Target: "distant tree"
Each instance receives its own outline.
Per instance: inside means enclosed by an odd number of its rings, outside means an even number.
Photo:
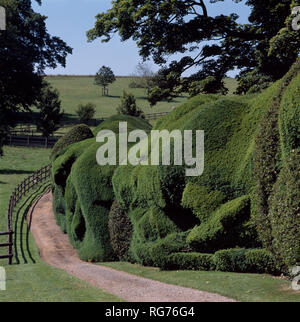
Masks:
[[[47,84],[46,83],[41,92],[40,96],[37,101],[36,106],[39,111],[39,117],[37,121],[37,127],[39,131],[41,131],[44,137],[48,137],[52,135],[60,126],[60,120],[62,115],[61,108],[61,102],[59,99],[59,95],[58,91]]]
[[[120,114],[127,115],[131,116],[144,118],[144,114],[141,109],[138,108],[136,104],[136,100],[133,94],[123,91],[123,95],[121,98],[121,104],[118,106],[117,111]]]
[[[91,103],[86,103],[88,104],[81,104],[79,105],[77,111],[76,109],[76,113],[78,116],[80,123],[84,123],[86,124],[91,120],[92,120],[94,116],[96,111],[96,107],[95,104]]]
[[[133,79],[129,86],[132,88],[143,88],[147,90],[152,87],[152,78],[155,74],[149,64],[141,62],[139,62],[135,69],[134,74],[133,72],[132,79]]]
[[[117,80],[116,79],[115,76],[111,68],[106,66],[102,66],[97,73],[95,77],[95,84],[101,86],[102,86],[102,95],[104,96],[108,96],[108,85],[112,83]]]

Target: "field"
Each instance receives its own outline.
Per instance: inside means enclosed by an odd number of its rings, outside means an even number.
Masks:
[[[82,103],[84,104],[90,102],[96,105],[96,111],[95,118],[104,118],[116,114],[116,108],[118,107],[123,90],[133,93],[135,96],[137,101],[137,105],[146,113],[170,112],[174,106],[178,106],[188,99],[188,95],[183,95],[170,102],[160,102],[152,108],[146,98],[146,93],[144,89],[132,89],[128,87],[131,81],[131,77],[118,77],[115,83],[109,86],[109,96],[105,97],[101,95],[101,87],[94,85],[94,77],[82,76],[52,76],[45,79],[59,91],[62,104],[62,108],[68,118],[75,118],[78,104]],[[226,81],[226,85],[229,89],[229,95],[232,95],[236,86],[236,79],[227,78]]]

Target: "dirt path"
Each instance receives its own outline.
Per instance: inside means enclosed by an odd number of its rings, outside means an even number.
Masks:
[[[32,213],[31,222],[31,230],[39,250],[41,258],[48,264],[62,269],[74,276],[102,289],[123,299],[130,302],[222,302],[235,301],[219,295],[182,287],[172,285],[140,277],[127,273],[81,261],[78,257],[76,252],[69,243],[67,235],[62,233],[60,229],[56,224],[55,218],[52,209],[52,194],[47,192],[28,213]]]

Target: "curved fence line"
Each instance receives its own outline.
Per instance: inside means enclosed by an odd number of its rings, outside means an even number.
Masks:
[[[24,196],[33,188],[37,186],[37,185],[46,181],[50,178],[51,174],[51,166],[50,164],[35,172],[31,175],[23,180],[19,185],[17,185],[10,197],[8,211],[7,215],[8,231],[6,232],[0,232],[0,236],[8,236],[8,242],[6,243],[0,244],[0,247],[8,247],[8,255],[0,255],[0,259],[9,258],[9,265],[13,264],[12,263],[13,253],[13,236],[14,232],[12,228],[12,224],[13,214],[15,208],[20,200]]]

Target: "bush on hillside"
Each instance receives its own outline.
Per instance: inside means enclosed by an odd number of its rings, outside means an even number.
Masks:
[[[131,116],[145,118],[143,111],[139,108],[138,108],[136,104],[136,100],[133,94],[129,93],[128,93],[124,91],[123,94],[123,96],[121,98],[121,102],[117,109],[118,114]]]
[[[96,110],[96,105],[92,103],[88,103],[86,104],[79,104],[78,109],[77,107],[76,113],[78,116],[80,124],[81,123],[89,124],[87,123],[92,120],[95,114]]]
[[[112,248],[115,254],[119,260],[127,260],[131,237],[132,237],[132,225],[130,220],[126,214],[120,206],[116,201],[114,201],[110,210],[109,215],[108,226]]]
[[[52,157],[68,146],[74,143],[82,141],[86,139],[94,137],[93,133],[92,132],[88,126],[83,124],[81,124],[73,127],[62,137],[57,141],[52,150],[51,155]]]

